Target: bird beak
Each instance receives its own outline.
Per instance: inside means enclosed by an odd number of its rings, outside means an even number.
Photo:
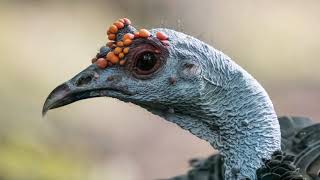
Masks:
[[[122,86],[120,80],[116,83],[107,79],[113,79],[107,77],[114,77],[115,74],[119,74],[119,70],[115,68],[100,69],[96,64],[92,64],[87,68],[68,81],[62,84],[57,87],[50,93],[45,102],[43,108],[42,113],[43,117],[49,110],[61,107],[80,100],[89,98],[105,96],[111,97],[119,94],[129,96],[127,95],[133,95],[128,91],[126,86]]]

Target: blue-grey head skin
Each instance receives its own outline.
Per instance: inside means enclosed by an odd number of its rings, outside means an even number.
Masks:
[[[147,75],[136,75],[134,65],[134,51],[130,51],[126,58],[129,65],[121,66],[112,66],[105,69],[99,69],[94,63],[70,80],[59,86],[48,96],[42,113],[46,113],[49,109],[57,108],[81,99],[102,96],[113,97],[125,102],[130,102],[142,107],[154,114],[158,115],[188,131],[200,138],[207,141],[225,157],[225,179],[240,179],[245,178],[256,179],[256,170],[261,166],[263,158],[268,159],[274,151],[280,150],[280,129],[272,103],[266,92],[255,79],[226,55],[203,42],[195,38],[173,30],[160,28],[149,30],[154,37],[159,30],[169,35],[169,46],[162,46],[160,42],[155,43],[156,48],[162,48],[158,59],[161,63],[155,72]],[[105,54],[111,49],[103,47],[100,53]],[[156,37],[151,41],[157,41]]]

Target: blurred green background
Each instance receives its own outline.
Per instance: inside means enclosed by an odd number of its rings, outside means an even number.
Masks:
[[[320,1],[316,0],[299,1],[293,0],[276,1],[236,0],[205,0],[201,1],[181,0],[125,0],[103,1],[38,1],[0,1],[0,123],[0,180],[7,180],[104,180],[108,179],[131,180],[145,180],[168,177],[182,173],[188,169],[187,160],[194,157],[204,157],[215,152],[209,145],[177,127],[131,104],[126,104],[113,99],[97,98],[78,102],[63,108],[52,111],[43,119],[41,113],[43,102],[52,89],[89,65],[91,59],[96,53],[100,46],[106,43],[106,27],[120,17],[129,17],[137,28],[168,27],[195,36],[227,54],[257,78],[270,94],[279,115],[294,115],[307,116],[315,120],[320,120],[320,111],[319,107],[320,95]]]

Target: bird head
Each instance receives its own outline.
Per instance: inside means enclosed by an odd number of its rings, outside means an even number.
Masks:
[[[185,111],[187,106],[191,107],[198,102],[206,83],[203,73],[207,63],[213,61],[212,50],[209,46],[197,39],[177,31],[161,28],[148,30],[136,31],[132,25],[128,24],[121,29],[118,29],[111,44],[101,47],[92,64],[84,70],[68,81],[60,85],[51,92],[46,101],[43,108],[44,115],[48,110],[61,107],[79,100],[96,97],[109,97],[116,98],[122,101],[134,103],[151,111],[169,111],[174,110],[176,113]],[[126,41],[126,37],[130,40],[129,34],[134,34],[139,31],[142,34],[147,31],[148,36],[132,37],[131,42],[127,46],[120,44]],[[119,48],[120,52],[116,52]]]

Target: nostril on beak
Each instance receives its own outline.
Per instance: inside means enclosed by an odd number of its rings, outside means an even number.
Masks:
[[[83,86],[89,84],[92,80],[93,79],[93,75],[89,74],[88,74],[86,75],[85,75],[81,77],[76,81],[75,85],[79,87],[79,86]]]

